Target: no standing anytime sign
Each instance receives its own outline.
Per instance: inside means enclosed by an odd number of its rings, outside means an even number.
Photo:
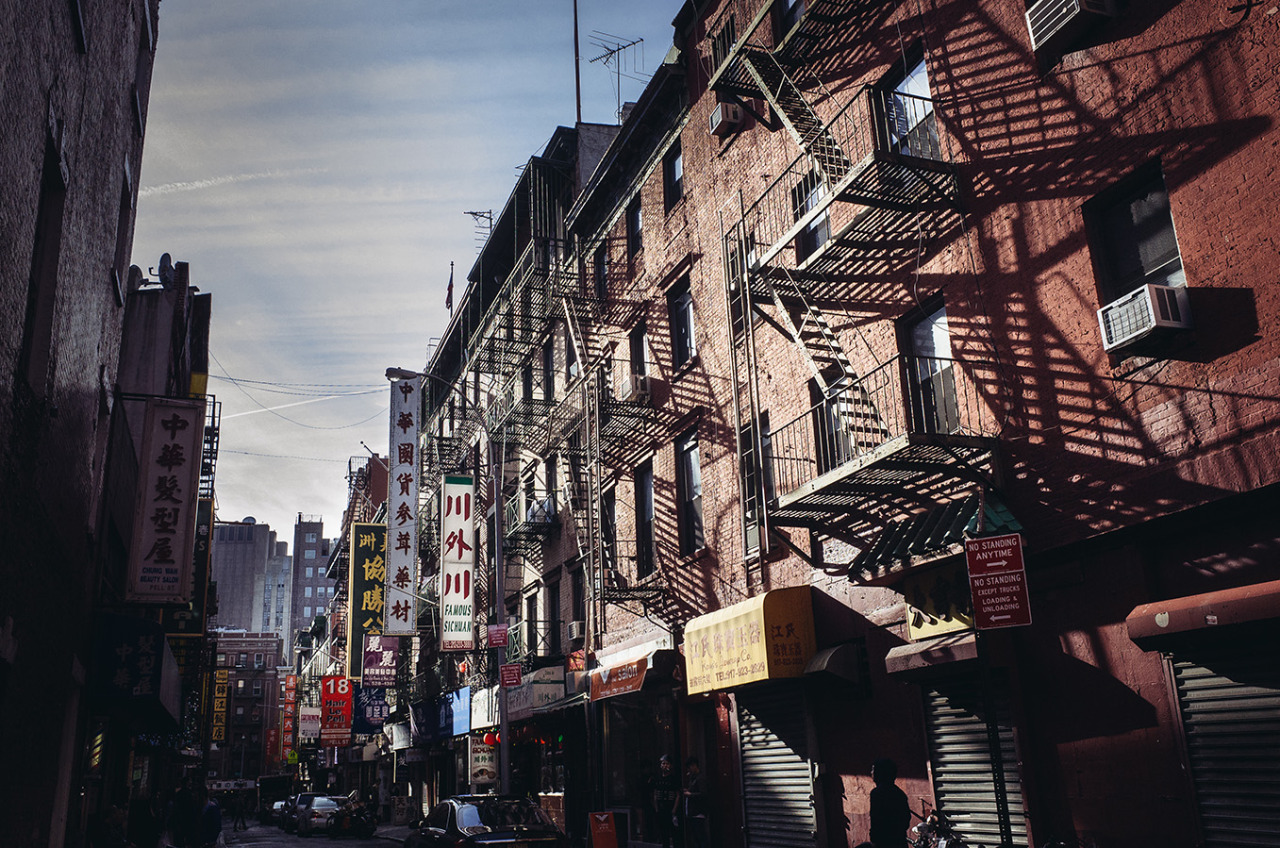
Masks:
[[[1030,625],[1031,616],[1020,534],[1007,535],[965,540],[965,552],[971,590],[975,626],[980,630],[1004,627]]]

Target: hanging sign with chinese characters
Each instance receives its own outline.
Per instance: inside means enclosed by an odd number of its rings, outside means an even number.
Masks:
[[[205,407],[205,401],[153,399],[146,402],[135,499],[135,524],[129,562],[129,578],[125,593],[127,601],[149,603],[184,603],[191,600],[194,534]]]
[[[418,480],[417,476],[419,449],[418,437],[419,393],[416,378],[393,380],[391,388],[389,453],[390,458],[386,548],[386,582],[382,632],[389,635],[412,635],[416,634],[418,578],[417,547]]]
[[[382,732],[385,720],[391,711],[386,698],[386,688],[375,688],[363,686],[355,686],[352,728],[353,733],[360,735],[370,735]]]
[[[295,748],[295,739],[300,737],[295,735],[296,730],[295,715],[286,715],[282,708],[281,712],[282,750],[282,759],[288,761]],[[284,691],[282,697],[282,704],[296,704],[297,692],[297,674],[286,674],[284,678]],[[316,729],[313,736],[318,736],[319,730],[319,708],[316,708]]]
[[[383,628],[386,539],[387,527],[381,524],[354,523],[351,528],[348,584],[349,588],[349,612],[347,618],[347,645],[362,646],[367,635],[381,633]],[[349,650],[347,656],[348,662],[347,675],[358,680],[361,676],[364,657],[360,650]]]
[[[469,651],[475,649],[475,588],[474,571],[475,565],[473,512],[474,498],[474,482],[471,476],[445,476],[441,512],[442,543],[441,548],[441,581],[442,638],[441,651]]]
[[[400,638],[375,635],[365,635],[363,645],[363,659],[361,677],[363,685],[369,687],[394,687],[396,683],[397,662]]]

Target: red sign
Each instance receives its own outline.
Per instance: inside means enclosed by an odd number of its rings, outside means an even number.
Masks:
[[[591,844],[592,848],[617,848],[617,830],[613,812],[594,812],[589,814]]]
[[[321,724],[320,745],[325,746],[346,746],[351,740],[353,689],[351,681],[343,675],[323,676],[321,687]]]
[[[980,630],[1004,627],[1029,625],[1032,621],[1023,559],[1021,535],[1017,534],[966,540],[965,549],[972,599],[975,626]]]
[[[500,683],[502,687],[512,687],[521,685],[522,679],[522,668],[520,664],[502,664],[500,667]]]
[[[487,648],[508,647],[508,625],[505,624],[487,625]]]

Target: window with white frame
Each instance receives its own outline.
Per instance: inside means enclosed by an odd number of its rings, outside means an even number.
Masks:
[[[686,274],[668,293],[667,298],[669,314],[672,345],[673,366],[679,368],[694,358],[697,353],[695,337],[694,308],[689,278]]]
[[[702,549],[705,545],[703,531],[702,500],[702,486],[697,432],[696,428],[685,433],[676,440],[677,482],[677,493],[680,512],[679,519],[679,531],[680,551],[681,555],[690,555]]]

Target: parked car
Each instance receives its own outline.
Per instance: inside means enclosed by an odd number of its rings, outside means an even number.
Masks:
[[[306,805],[299,808],[296,830],[299,836],[307,836],[326,832],[330,816],[339,809],[346,799],[341,797],[334,797],[322,795],[317,795],[312,797]]]
[[[288,800],[281,800],[273,803],[270,808],[267,818],[267,823],[273,823],[279,826],[282,822],[286,806],[289,804]]]
[[[546,813],[535,803],[527,798],[489,795],[467,795],[447,798],[433,808],[415,832],[411,832],[404,842],[404,848],[442,848],[446,846],[482,846],[489,848],[520,845],[524,848],[568,848],[568,840]]]
[[[296,832],[298,828],[299,814],[302,808],[307,805],[321,793],[299,793],[291,798],[284,811],[284,815],[280,824],[282,829],[287,833]]]

